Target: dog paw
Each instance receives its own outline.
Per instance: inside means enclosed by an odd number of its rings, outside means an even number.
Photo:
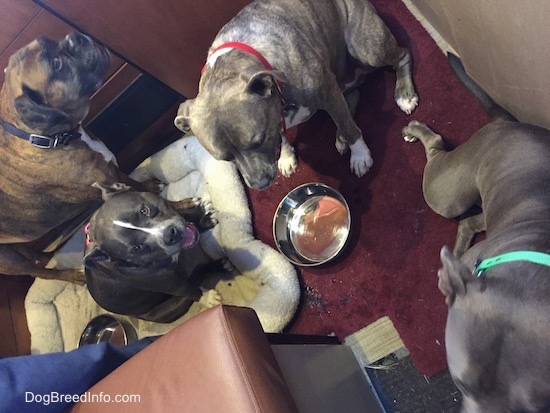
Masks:
[[[177,201],[169,201],[173,204],[172,205],[177,211],[181,211],[192,210],[192,209],[200,207],[202,203],[202,199],[199,197],[193,197],[191,198],[185,198],[181,200]]]
[[[347,143],[341,136],[337,136],[335,143],[336,148],[340,155],[343,155],[349,148],[349,147]]]
[[[407,142],[411,143],[417,141],[418,139],[418,138],[412,135],[408,134],[403,134],[403,139]]]
[[[200,230],[210,229],[217,225],[219,221],[215,216],[217,212],[212,203],[210,199],[205,199],[201,202],[201,206],[203,213],[203,217],[199,220],[198,225]]]
[[[418,96],[416,96],[409,98],[405,98],[401,97],[396,100],[396,102],[399,108],[408,115],[410,115],[418,105]]]
[[[206,199],[206,198],[199,201],[205,215],[211,215],[215,214],[216,211],[210,199]]]
[[[424,132],[422,131],[429,128],[424,124],[415,120],[409,122],[409,124],[402,129],[403,139],[407,142],[413,142],[417,141],[419,136]]]
[[[278,168],[281,174],[286,177],[289,177],[296,172],[298,164],[296,156],[292,147],[287,143],[286,145],[282,145],[281,149],[281,153],[278,162]]]
[[[352,172],[354,172],[356,176],[361,177],[365,175],[373,164],[373,162],[370,151],[362,138],[357,140],[354,144],[350,145],[351,154],[350,161],[350,165]]]
[[[222,298],[220,294],[217,290],[213,289],[204,292],[201,297],[199,301],[199,304],[203,305],[204,307],[209,308],[222,304]]]
[[[156,179],[146,181],[142,183],[146,191],[154,193],[158,195],[165,189],[166,185],[165,183],[161,181]]]

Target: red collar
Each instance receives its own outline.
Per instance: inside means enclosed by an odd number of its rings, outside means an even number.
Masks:
[[[273,71],[274,69],[264,56],[254,48],[244,43],[238,42],[227,42],[222,44],[216,48],[210,53],[209,57],[215,53],[220,50],[229,48],[241,50],[254,56],[260,61],[266,70]],[[283,132],[286,131],[286,124],[284,114],[284,102],[282,96],[282,92],[284,84],[281,80],[278,79],[276,80],[280,95],[281,101],[281,112],[282,128]],[[202,68],[201,73],[203,73],[208,63],[208,59],[207,62]]]

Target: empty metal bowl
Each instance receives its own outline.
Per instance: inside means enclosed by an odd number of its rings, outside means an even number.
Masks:
[[[137,340],[137,335],[133,327],[129,324],[110,315],[99,315],[91,320],[84,329],[79,341],[78,347],[88,344],[97,344],[103,342],[108,342],[117,345],[126,345]]]
[[[327,185],[320,183],[307,183],[294,189],[286,195],[280,203],[276,211],[273,222],[273,235],[279,251],[295,264],[303,266],[311,266],[320,265],[333,259],[341,252],[347,241],[351,226],[351,217],[348,204],[344,198],[338,191]]]

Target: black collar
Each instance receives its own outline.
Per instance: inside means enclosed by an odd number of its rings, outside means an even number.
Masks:
[[[78,139],[81,135],[78,131],[78,127],[71,131],[59,133],[52,136],[46,136],[29,133],[17,128],[4,120],[0,119],[0,125],[7,133],[28,141],[32,145],[38,148],[45,149],[55,148],[59,144],[68,145],[69,141],[73,139]]]

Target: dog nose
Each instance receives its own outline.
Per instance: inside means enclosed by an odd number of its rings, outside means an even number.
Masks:
[[[169,226],[164,232],[164,243],[167,245],[173,245],[182,241],[182,232],[178,228],[174,226]]]
[[[248,180],[250,179],[245,178],[245,181],[250,188],[257,190],[262,190],[268,188],[273,182],[275,178],[269,175],[263,174],[259,176],[258,176],[253,179]]]

